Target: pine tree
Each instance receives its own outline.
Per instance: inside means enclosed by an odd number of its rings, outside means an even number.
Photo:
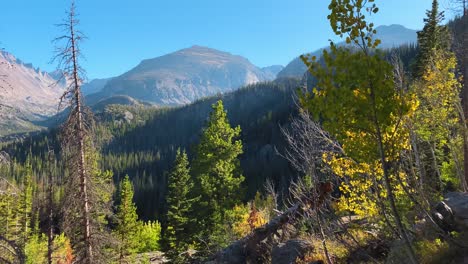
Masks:
[[[19,225],[18,220],[18,202],[21,191],[16,185],[11,183],[5,179],[0,178],[0,250],[0,262],[11,263],[22,263],[25,261],[24,250],[17,242],[17,229]]]
[[[212,105],[213,110],[210,115],[206,126],[203,131],[199,144],[196,146],[195,157],[193,163],[193,170],[197,187],[200,193],[200,199],[197,208],[198,221],[206,235],[212,233],[214,227],[222,222],[224,216],[224,212],[233,208],[235,204],[239,203],[242,193],[241,183],[245,180],[240,171],[240,163],[238,156],[243,153],[241,140],[235,140],[239,137],[241,130],[239,126],[232,128],[229,123],[221,100]]]
[[[161,249],[159,245],[161,234],[161,224],[157,221],[151,221],[145,222],[139,221],[138,237],[137,242],[138,240],[138,253],[152,252],[153,251]]]
[[[433,0],[432,4],[432,8],[426,12],[427,18],[424,19],[425,25],[422,31],[417,32],[418,38],[419,52],[416,58],[415,66],[414,71],[414,76],[418,78],[423,76],[425,72],[427,65],[432,64],[431,59],[435,53],[439,52],[442,50],[447,50],[450,48],[451,40],[450,35],[447,27],[440,24],[443,22],[444,16],[443,12],[439,12],[439,5],[437,0]]]
[[[419,167],[421,188],[426,188],[426,194],[437,194],[433,192],[441,189],[443,180],[466,188],[463,172],[463,163],[460,153],[462,148],[461,144],[465,132],[464,130],[462,106],[460,99],[461,85],[455,74],[457,64],[455,56],[451,49],[451,38],[447,26],[441,25],[444,15],[438,11],[438,2],[434,0],[432,4],[432,9],[427,12],[427,17],[424,21],[425,25],[422,31],[418,32],[418,40],[420,48],[417,57],[415,72],[416,77],[411,88],[418,99],[418,107],[414,115],[412,127],[416,136],[411,144],[418,150],[415,154],[417,160],[421,160]]]
[[[26,174],[23,179],[23,189],[19,196],[17,214],[17,221],[19,225],[17,230],[18,236],[18,245],[23,246],[25,245],[28,239],[31,234],[31,229],[32,207],[33,192],[32,179],[32,170],[31,166],[30,161],[27,161],[26,168]]]
[[[178,149],[176,154],[176,158],[168,180],[168,187],[167,202],[168,206],[167,219],[167,225],[164,242],[166,250],[174,252],[176,256],[181,252],[187,250],[192,241],[191,233],[192,227],[191,215],[193,205],[196,199],[192,197],[194,184],[190,176],[190,172],[189,163],[186,152]]]
[[[137,235],[139,227],[138,217],[136,211],[136,206],[133,201],[134,192],[132,184],[127,174],[127,176],[120,182],[120,203],[118,207],[116,216],[118,223],[115,233],[119,240],[119,259],[120,263],[123,263],[126,257],[135,254],[138,246]]]

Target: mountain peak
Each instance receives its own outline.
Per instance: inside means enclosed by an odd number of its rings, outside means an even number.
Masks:
[[[195,50],[208,50],[217,51],[217,50],[204,46],[198,45],[193,45],[190,47],[186,49]]]
[[[406,30],[415,31],[413,30],[408,28],[400,24],[392,24],[388,25],[381,25],[375,28],[378,30],[380,29],[384,29],[401,30]]]
[[[240,56],[238,56],[231,54],[231,53],[219,50],[204,46],[196,45],[194,45],[188,48],[182,49],[173,53],[174,54],[192,55],[195,56],[212,56],[231,57],[235,57],[245,59]]]
[[[198,45],[187,48],[155,58],[142,61],[139,65],[124,74],[109,81],[102,90],[99,96],[122,95],[127,95],[137,99],[163,105],[172,105],[189,103],[200,98],[234,90],[245,85],[275,79],[278,67],[264,71],[251,63],[246,58],[223,51]]]

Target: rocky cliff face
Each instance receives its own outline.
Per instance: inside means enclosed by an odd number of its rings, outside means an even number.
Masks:
[[[35,68],[30,64],[26,64],[21,61],[8,52],[0,51],[0,88],[1,92],[0,99],[0,135],[12,133],[28,131],[34,128],[30,121],[37,121],[56,114],[60,96],[61,96],[64,90],[64,83],[57,83],[56,79],[47,73]]]
[[[230,91],[249,84],[273,79],[275,74],[270,72],[263,71],[252,64],[245,58],[217,50],[199,46],[194,46],[161,57],[145,60],[128,72],[109,81],[105,86],[102,91],[90,97],[90,104],[107,97],[114,95],[127,95],[137,99],[163,105],[174,105],[190,103],[200,98]]]

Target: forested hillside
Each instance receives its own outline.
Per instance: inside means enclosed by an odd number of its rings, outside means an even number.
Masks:
[[[377,13],[384,12],[374,0],[330,0],[328,22],[333,33],[344,41],[337,44],[330,40],[329,46],[315,53],[302,55],[292,64],[308,71],[299,78],[280,77],[273,81],[257,82],[241,87],[226,85],[227,93],[202,98],[185,105],[173,106],[174,94],[164,98],[144,93],[155,80],[145,78],[153,74],[167,80],[184,71],[207,74],[230,80],[223,63],[229,58],[271,77],[281,70],[281,65],[256,69],[245,59],[198,46],[142,63],[129,73],[116,78],[99,80],[82,87],[86,78],[82,58],[82,34],[74,0],[61,25],[62,35],[55,39],[55,61],[67,84],[58,103],[63,112],[44,123],[50,126],[49,130],[0,143],[0,263],[224,263],[317,263],[465,263],[468,258],[468,128],[466,122],[468,109],[467,62],[468,11],[446,24],[439,2],[435,0],[426,12],[423,28],[417,32],[417,44],[409,43],[396,47],[383,44],[378,32],[395,41],[414,38],[414,32],[397,26],[377,27],[372,21]],[[200,89],[178,85],[186,97],[196,90],[201,94],[181,100],[187,102],[200,97],[210,86],[195,80]],[[159,64],[168,58],[177,71],[169,75]],[[108,93],[94,102],[84,93],[97,90]],[[203,68],[192,62],[193,56],[202,61]],[[251,75],[241,71],[243,81]]]
[[[248,191],[244,199],[252,198],[259,189],[260,191],[267,178],[273,180],[281,190],[286,190],[291,179],[296,174],[279,154],[284,153],[285,142],[280,130],[281,126],[287,126],[290,119],[295,113],[294,93],[300,86],[300,81],[284,79],[276,81],[248,86],[237,91],[223,96],[203,99],[187,106],[171,109],[155,110],[151,108],[111,105],[95,116],[100,121],[97,129],[99,137],[102,141],[100,145],[102,154],[101,169],[113,171],[116,183],[128,174],[135,184],[135,199],[142,219],[154,219],[160,215],[163,208],[167,182],[167,173],[171,167],[177,148],[186,148],[191,157],[193,145],[197,143],[203,127],[211,110],[211,105],[219,99],[223,100],[230,122],[233,126],[240,125],[242,129],[241,138],[244,143],[244,153],[241,157],[241,163],[246,179],[245,185]],[[30,149],[39,163],[47,156],[46,139],[51,140],[50,145],[56,145],[56,152],[59,153],[54,132],[41,134],[4,149],[19,161],[24,162]],[[125,116],[129,113],[133,116],[131,120],[126,120]]]

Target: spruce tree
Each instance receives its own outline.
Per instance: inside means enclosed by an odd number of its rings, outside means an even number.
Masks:
[[[139,226],[138,217],[136,211],[136,206],[133,201],[134,192],[132,184],[127,174],[127,176],[120,182],[120,203],[118,207],[116,217],[117,217],[118,225],[115,232],[119,241],[119,260],[122,264],[126,257],[136,253],[138,245],[137,237]]]
[[[228,122],[227,115],[221,100],[212,105],[213,110],[210,115],[206,126],[203,131],[200,141],[195,150],[195,157],[193,163],[193,170],[198,190],[200,194],[200,198],[197,209],[197,213],[199,224],[206,234],[203,235],[211,234],[215,226],[221,224],[223,220],[225,211],[233,208],[235,204],[239,203],[242,196],[241,184],[244,179],[241,173],[239,155],[243,153],[241,140],[236,139],[240,136],[241,130],[239,126],[232,128]]]
[[[174,256],[179,255],[180,252],[187,250],[192,241],[190,232],[192,223],[191,218],[192,207],[196,199],[191,197],[193,190],[194,184],[190,176],[189,162],[185,150],[177,149],[176,158],[168,180],[168,187],[167,202],[168,206],[167,219],[167,224],[164,242],[165,249],[170,252]]]
[[[23,246],[25,245],[31,233],[32,204],[33,195],[32,176],[32,170],[31,166],[30,161],[27,161],[26,168],[26,174],[23,180],[23,189],[19,196],[17,212],[18,231],[17,229],[18,237],[18,245]]]
[[[431,59],[434,54],[443,50],[449,50],[451,42],[450,39],[450,35],[447,27],[440,25],[443,22],[444,16],[443,12],[439,12],[439,5],[437,0],[433,0],[431,10],[428,10],[426,13],[427,18],[424,19],[425,24],[423,30],[417,33],[418,37],[419,53],[417,54],[416,61],[414,67],[414,77],[420,78],[424,73],[426,69],[427,65],[431,64]]]

